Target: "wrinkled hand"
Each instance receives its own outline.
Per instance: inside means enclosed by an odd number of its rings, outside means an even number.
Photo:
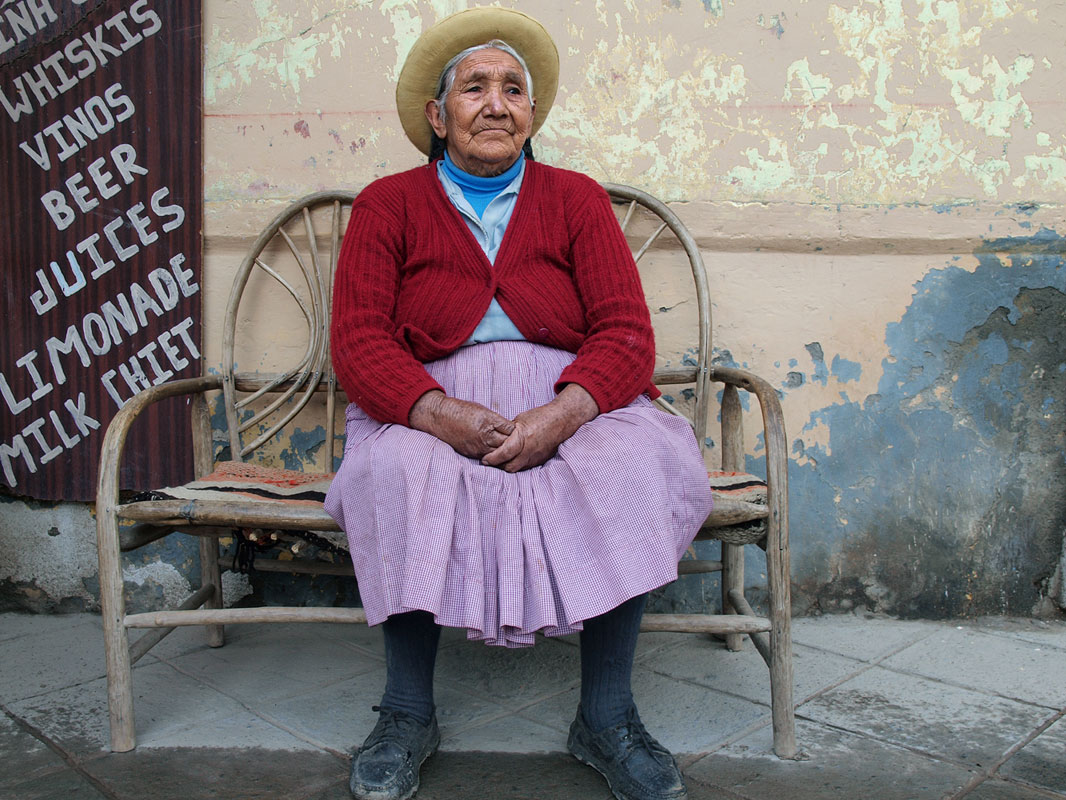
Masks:
[[[482,458],[502,445],[514,430],[516,424],[501,415],[480,404],[450,397],[437,389],[426,393],[413,405],[409,414],[410,427],[429,433],[449,445],[460,454],[472,458]]]
[[[588,392],[577,384],[570,384],[550,402],[522,413],[515,418],[513,431],[502,444],[482,458],[482,464],[498,467],[511,473],[541,465],[555,454],[560,444],[568,439],[581,425],[595,417],[599,411],[596,403]]]

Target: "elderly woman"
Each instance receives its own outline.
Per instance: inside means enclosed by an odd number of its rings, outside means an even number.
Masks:
[[[535,163],[529,141],[547,114],[557,86],[558,55],[543,26],[520,12],[486,7],[453,15],[426,32],[412,49],[398,83],[398,107],[408,138],[431,158],[428,165],[375,181],[360,193],[353,206],[336,276],[332,320],[333,362],[349,398],[344,461],[325,502],[347,534],[368,622],[384,629],[387,676],[378,723],[352,760],[350,788],[356,798],[408,798],[418,789],[418,769],[439,743],[432,684],[440,626],[465,628],[470,639],[510,647],[533,645],[537,633],[554,636],[581,631],[581,698],[568,740],[569,751],[604,774],[617,798],[684,798],[685,787],[672,756],[645,731],[633,703],[629,676],[646,593],[677,578],[677,563],[711,508],[709,484],[692,432],[685,422],[652,407],[653,333],[637,270],[603,189],[587,176]]]

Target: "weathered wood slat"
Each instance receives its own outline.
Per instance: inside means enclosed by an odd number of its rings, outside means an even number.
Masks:
[[[259,557],[254,564],[254,570],[262,572],[268,572],[298,574],[327,575],[345,577],[354,577],[354,570],[351,563],[331,563],[319,561],[269,559]]]
[[[213,624],[279,623],[298,622],[331,623],[366,623],[365,611],[359,608],[307,607],[262,607],[258,608],[235,608],[191,610],[185,611],[169,610],[127,615],[124,620],[125,628],[179,627]]]
[[[279,503],[237,500],[223,501],[158,500],[132,503],[119,507],[118,512],[121,517],[160,525],[189,526],[241,527],[319,531],[340,531],[339,527],[320,505],[302,506]],[[218,535],[218,532],[204,531],[208,535]],[[196,529],[188,533],[202,533]]]
[[[678,571],[679,575],[717,572],[722,570],[722,562],[715,560],[704,560],[692,559],[679,562],[678,567]]]
[[[169,526],[182,527],[186,526],[270,528],[318,531],[340,531],[339,527],[321,506],[301,506],[265,501],[239,500],[228,501],[214,500],[152,500],[125,504],[115,509],[120,517],[162,527]],[[719,498],[701,530],[707,530],[766,518],[769,513],[767,506],[728,498]],[[192,530],[188,533],[212,536],[224,535],[225,531]]]
[[[749,634],[762,631],[768,631],[772,628],[770,620],[761,617],[734,615],[682,614],[645,614],[641,623],[641,631],[649,632],[656,631],[695,633]]]
[[[131,665],[141,658],[152,648],[168,635],[176,629],[173,627],[155,629],[141,636],[129,647]],[[214,598],[216,593],[214,585],[208,584],[200,588],[178,606],[178,610],[190,610],[199,608],[206,602]]]

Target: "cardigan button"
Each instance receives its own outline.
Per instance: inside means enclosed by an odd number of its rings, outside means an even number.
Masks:
[[[550,332],[548,328],[542,327],[538,330],[539,337],[543,338],[547,338]]]

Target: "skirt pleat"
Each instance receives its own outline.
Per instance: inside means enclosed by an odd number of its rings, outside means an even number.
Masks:
[[[347,408],[345,457],[326,498],[326,508],[346,532],[368,622],[376,625],[392,614],[415,610],[429,611],[441,625],[465,628],[469,638],[510,647],[534,644],[534,634],[560,635],[580,630],[582,621],[606,612],[630,598],[667,584],[677,578],[677,564],[711,509],[711,497],[705,469],[691,429],[683,419],[659,411],[643,394],[628,406],[602,415],[583,425],[544,465],[512,474],[465,457],[431,435],[400,425],[379,423],[353,404]],[[567,352],[527,342],[503,341],[466,347],[425,367],[451,396],[480,403],[509,418],[553,399],[555,380],[575,356]]]

